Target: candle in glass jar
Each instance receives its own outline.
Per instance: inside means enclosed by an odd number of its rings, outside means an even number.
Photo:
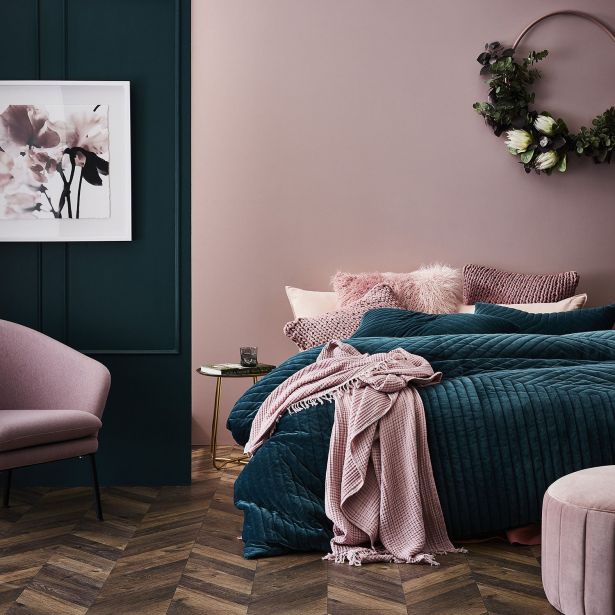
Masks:
[[[256,366],[258,362],[257,355],[257,347],[249,346],[244,347],[240,347],[240,361],[241,365],[247,367],[251,367]]]

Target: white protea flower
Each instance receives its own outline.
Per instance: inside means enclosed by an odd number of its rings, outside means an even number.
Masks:
[[[552,117],[545,115],[538,115],[534,122],[534,127],[541,133],[548,136],[553,136],[556,126],[556,121]]]
[[[534,167],[538,170],[547,170],[552,168],[558,164],[558,156],[556,152],[551,150],[538,155],[535,159],[534,163]]]
[[[532,143],[532,136],[528,131],[521,129],[515,129],[507,131],[507,137],[506,144],[509,149],[512,152],[516,154],[525,152]]]

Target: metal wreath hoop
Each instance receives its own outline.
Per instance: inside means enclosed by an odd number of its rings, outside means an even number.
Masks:
[[[535,26],[548,18],[559,15],[568,15],[578,17],[589,21],[597,26],[607,34],[611,40],[615,43],[615,32],[605,23],[598,18],[590,14],[581,11],[571,10],[559,10],[544,15],[536,19],[526,26],[517,37],[511,49],[515,50],[525,35]]]

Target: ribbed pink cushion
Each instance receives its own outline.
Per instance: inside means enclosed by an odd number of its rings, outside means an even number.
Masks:
[[[583,470],[563,477],[550,486],[543,499],[542,524],[542,577],[546,596],[552,605],[566,615],[615,615],[615,466],[604,466]]]
[[[472,304],[480,302],[504,304],[527,303],[549,303],[559,301],[574,296],[580,275],[574,271],[551,274],[525,274],[506,272],[493,268],[472,264],[468,264],[463,267],[463,304]]]
[[[39,445],[77,439],[95,435],[102,425],[100,419],[89,412],[77,410],[0,410],[0,452]]]

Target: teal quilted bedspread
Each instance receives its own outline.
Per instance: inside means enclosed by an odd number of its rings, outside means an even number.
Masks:
[[[399,347],[424,357],[445,376],[440,384],[419,390],[425,409],[432,466],[448,531],[452,538],[476,537],[539,521],[543,494],[549,484],[559,477],[582,468],[615,463],[615,330],[557,336],[508,334],[445,335],[404,338],[357,338],[348,341],[363,353],[383,352]],[[272,436],[257,452],[235,482],[235,505],[244,512],[244,555],[249,558],[279,554],[291,551],[327,551],[332,527],[324,512],[324,481],[334,408],[331,403],[283,416]],[[227,424],[238,444],[246,443],[253,417],[268,394],[294,372],[315,361],[321,348],[314,348],[291,357],[246,392],[233,408]]]

